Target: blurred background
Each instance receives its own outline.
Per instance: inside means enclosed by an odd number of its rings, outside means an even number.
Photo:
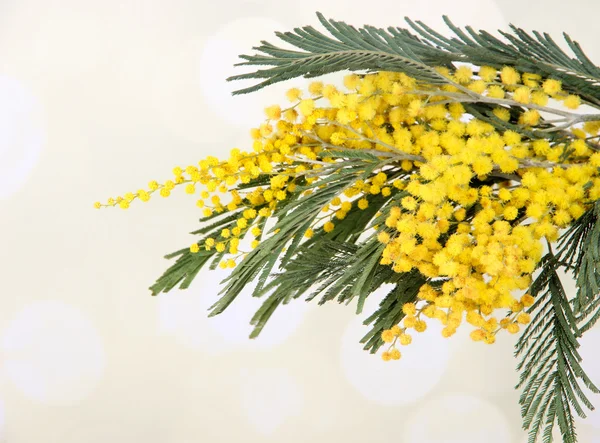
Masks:
[[[443,340],[433,324],[407,348],[400,362],[386,363],[362,350],[359,340],[366,331],[352,306],[336,305],[318,307],[300,302],[282,308],[257,340],[248,341],[248,321],[261,301],[242,296],[220,317],[207,319],[207,308],[216,298],[223,271],[203,272],[190,289],[151,297],[147,289],[169,264],[162,255],[191,244],[200,214],[193,198],[180,190],[167,199],[156,197],[147,204],[136,201],[129,210],[114,209],[94,210],[92,202],[147,187],[148,181],[170,179],[172,167],[193,164],[208,155],[225,156],[231,148],[249,149],[249,129],[261,121],[264,106],[284,102],[283,91],[292,86],[306,86],[303,78],[233,99],[229,92],[244,85],[225,83],[225,78],[239,71],[232,65],[261,40],[275,41],[273,32],[310,24],[319,27],[314,11],[355,25],[402,26],[405,15],[442,30],[441,14],[448,14],[456,24],[491,30],[515,25],[550,32],[558,41],[563,30],[579,41],[592,59],[600,62],[597,21],[600,5],[594,0],[559,1],[475,0],[381,0],[374,2],[305,0],[301,2],[224,0],[219,2],[180,0],[1,0],[0,15],[0,443],[80,443],[304,442],[503,443],[525,443],[525,433],[521,430],[512,337],[502,335],[493,347],[470,342],[466,331]],[[588,374],[600,383],[599,328],[586,334],[581,351]],[[597,411],[578,427],[581,442],[600,443],[600,415]],[[375,296],[365,312],[377,306]]]

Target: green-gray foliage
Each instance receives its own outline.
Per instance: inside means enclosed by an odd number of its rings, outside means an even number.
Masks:
[[[252,319],[252,337],[257,337],[278,306],[304,296],[308,302],[319,297],[319,305],[333,300],[347,304],[355,300],[359,313],[367,297],[384,285],[393,285],[376,310],[365,322],[372,328],[361,341],[369,352],[376,352],[382,345],[381,332],[398,323],[403,318],[402,305],[416,299],[419,287],[429,280],[415,270],[400,274],[379,263],[382,246],[368,229],[384,222],[391,204],[406,194],[397,192],[388,197],[376,196],[370,200],[368,211],[354,209],[329,233],[320,230],[309,240],[302,235],[319,214],[322,207],[357,180],[370,177],[385,163],[375,155],[340,147],[328,151],[328,157],[343,160],[326,167],[328,172],[311,184],[299,181],[298,190],[277,208],[272,217],[276,222],[271,236],[250,252],[224,282],[221,298],[211,308],[210,316],[223,312],[246,287],[257,282],[252,294],[265,300]],[[302,76],[308,78],[345,70],[360,72],[400,71],[429,84],[455,84],[435,70],[436,66],[452,68],[463,62],[500,69],[505,66],[559,80],[567,92],[579,95],[586,104],[600,108],[600,69],[591,62],[578,44],[565,34],[564,38],[572,53],[564,52],[548,34],[536,32],[531,34],[513,25],[499,37],[468,27],[460,29],[444,18],[453,35],[448,38],[420,22],[406,19],[409,28],[390,27],[383,29],[367,26],[357,28],[316,13],[328,36],[309,25],[275,35],[297,49],[283,49],[265,41],[255,48],[258,54],[241,56],[245,61],[238,65],[261,67],[253,72],[232,76],[227,80],[254,79],[260,81],[253,86],[238,90],[235,94],[249,93],[275,83]],[[540,435],[545,443],[552,442],[552,430],[557,422],[565,442],[576,443],[574,415],[586,416],[582,406],[594,409],[579,385],[599,393],[582,368],[578,339],[600,319],[600,203],[596,205],[571,225],[560,238],[555,252],[550,251],[540,263],[537,276],[529,291],[536,301],[529,311],[533,317],[516,346],[521,394],[520,401],[524,428],[529,430],[531,443]],[[192,255],[187,247],[167,256],[178,259],[151,288],[153,295],[178,287],[187,288],[203,266],[215,267],[224,254],[205,250],[200,240],[201,252]],[[464,104],[469,113],[492,124],[499,130],[512,129],[531,139],[542,137],[558,142],[569,136],[563,131],[542,132],[525,130],[517,124],[522,107],[510,106],[511,120],[504,122],[495,117],[489,104],[472,100]],[[234,227],[238,214],[229,212],[210,216],[202,221],[210,223],[193,233],[207,237],[218,237],[222,229]],[[557,272],[560,268],[571,272],[577,283],[577,294],[570,298],[565,292]],[[266,184],[263,177],[238,188],[249,188]],[[306,188],[318,191],[301,197]],[[391,173],[400,178],[403,172],[398,169]]]

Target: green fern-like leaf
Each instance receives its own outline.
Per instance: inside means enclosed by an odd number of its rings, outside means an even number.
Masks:
[[[563,235],[559,241],[559,250],[557,256],[560,263],[573,273],[577,287],[577,293],[572,303],[574,312],[577,317],[581,333],[585,332],[592,328],[600,318],[600,202],[596,201],[594,206],[573,223]]]
[[[415,270],[407,273],[391,275],[386,273],[392,272],[388,266],[381,270],[385,277],[395,281],[393,289],[383,298],[377,310],[363,322],[366,325],[371,325],[371,330],[359,341],[364,345],[364,349],[372,353],[376,353],[384,343],[381,337],[381,333],[397,324],[403,319],[405,315],[402,310],[402,306],[406,303],[410,303],[416,300],[419,288],[428,280]]]
[[[522,356],[517,368],[521,371],[518,387],[522,391],[520,399],[523,427],[529,430],[529,443],[536,443],[539,434],[545,443],[552,442],[552,430],[557,422],[564,442],[577,443],[577,436],[575,430],[573,409],[580,417],[586,417],[582,405],[591,410],[593,406],[580,387],[581,382],[594,393],[600,392],[585,373],[581,365],[581,357],[576,349],[580,346],[577,341],[581,334],[572,305],[566,294],[556,271],[558,264],[557,258],[549,251],[540,264],[541,271],[530,288],[530,294],[537,299],[530,312],[534,313],[533,319],[524,332],[516,346],[516,356]]]
[[[358,29],[343,22],[325,18],[320,12],[317,17],[330,36],[324,34],[309,26],[295,28],[293,32],[277,32],[276,36],[300,50],[283,49],[265,41],[255,48],[259,53],[254,55],[240,55],[244,61],[237,66],[270,66],[253,72],[231,76],[227,80],[252,79],[261,80],[257,85],[235,91],[234,95],[248,93],[278,82],[302,76],[309,78],[343,70],[358,71],[401,71],[421,81],[433,84],[442,84],[450,82],[431,67],[438,66],[452,67],[455,62],[469,63],[479,66],[487,65],[500,69],[505,66],[513,66],[518,70],[561,80],[566,90],[578,94],[587,102],[595,106],[600,106],[600,69],[592,63],[582,50],[579,44],[565,34],[563,35],[573,54],[569,55],[560,48],[548,34],[533,31],[533,36],[521,29],[511,25],[511,33],[501,31],[502,40],[485,31],[476,31],[469,26],[463,30],[454,25],[446,16],[444,20],[454,35],[449,39],[419,21],[406,20],[412,30],[398,27],[378,28],[366,25]]]
[[[600,317],[599,301],[600,289],[600,202],[596,202],[593,208],[589,211],[588,224],[589,228],[585,231],[580,240],[579,247],[580,253],[578,259],[578,266],[574,271],[576,275],[577,290],[577,296],[574,301],[574,307],[575,313],[579,316],[579,320],[584,322],[581,327],[581,331],[584,332],[592,328]]]
[[[317,13],[320,22],[334,38],[329,37],[309,26],[294,29],[294,32],[275,33],[280,39],[302,50],[298,51],[282,49],[264,41],[256,49],[264,54],[239,56],[246,61],[235,66],[274,66],[251,73],[232,76],[227,80],[256,79],[264,79],[260,84],[236,91],[233,94],[249,93],[278,82],[302,76],[309,78],[343,70],[358,71],[364,70],[371,71],[401,71],[432,84],[444,84],[449,82],[429,65],[420,60],[410,47],[400,44],[390,33],[371,27],[366,27],[359,30],[342,22],[325,19],[322,14]]]
[[[359,243],[361,234],[373,219],[376,213],[390,200],[379,195],[370,200],[369,208],[362,210],[354,206],[343,219],[338,222],[334,231],[328,233],[321,230],[298,248],[294,257],[282,267],[282,271],[272,275],[272,279],[259,292],[255,292],[255,296],[262,296],[268,293],[272,293],[254,316],[252,323],[255,327],[250,337],[256,337],[262,330],[277,306],[307,294],[307,302],[321,296],[319,305],[335,299],[340,303],[348,303],[358,296],[357,311],[361,311],[367,297],[388,279],[380,279],[382,268],[390,269],[379,264],[382,246],[373,236]]]

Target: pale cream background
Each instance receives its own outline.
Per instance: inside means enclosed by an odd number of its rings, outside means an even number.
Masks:
[[[142,187],[151,179],[165,180],[175,165],[187,166],[210,154],[223,156],[233,147],[248,148],[248,129],[262,119],[262,107],[279,101],[287,85],[279,85],[249,96],[231,98],[224,78],[239,71],[231,65],[261,39],[274,40],[272,32],[316,23],[315,10],[356,25],[401,25],[404,14],[439,26],[441,13],[449,13],[456,23],[495,29],[513,22],[520,26],[549,31],[558,38],[564,29],[582,43],[592,58],[600,62],[597,23],[600,8],[594,0],[565,1],[469,0],[301,1],[269,1],[7,0],[0,1],[0,228],[1,295],[0,324],[0,441],[9,443],[92,443],[291,442],[518,443],[526,441],[521,431],[512,346],[514,338],[502,337],[494,347],[477,346],[462,335],[444,341],[433,329],[416,340],[399,363],[385,364],[361,350],[358,340],[364,331],[350,306],[332,305],[318,308],[300,302],[282,309],[258,341],[247,341],[248,321],[258,303],[243,297],[222,317],[209,320],[205,316],[224,272],[202,273],[191,290],[150,298],[147,288],[168,264],[161,256],[191,242],[199,214],[192,198],[179,191],[170,198],[134,204],[130,210],[93,210],[92,202]],[[599,329],[588,335],[582,351],[590,375],[600,384]],[[581,442],[600,442],[600,412],[579,427]]]

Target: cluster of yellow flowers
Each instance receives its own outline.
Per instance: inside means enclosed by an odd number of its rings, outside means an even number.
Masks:
[[[442,86],[421,83],[403,73],[382,72],[364,75],[351,74],[344,78],[345,89],[312,81],[305,96],[296,87],[287,92],[290,107],[271,106],[266,109],[267,120],[250,132],[254,142],[249,153],[233,148],[227,161],[209,157],[192,166],[174,168],[174,178],[162,184],[152,181],[148,188],[94,205],[127,207],[136,198],[147,202],[155,191],[167,198],[175,186],[184,186],[187,193],[196,195],[198,184],[205,186],[197,203],[206,218],[229,210],[238,214],[235,227],[191,246],[190,251],[214,250],[231,254],[220,266],[231,267],[247,252],[239,250],[240,241],[249,231],[254,237],[251,248],[259,246],[262,233],[260,226],[297,187],[299,179],[312,184],[329,171],[328,166],[343,161],[330,155],[338,148],[361,150],[387,161],[367,179],[354,182],[322,208],[323,213],[303,235],[311,238],[318,228],[331,233],[353,208],[365,210],[374,196],[390,197],[380,211],[388,215],[384,224],[376,227],[378,240],[385,245],[380,263],[400,273],[416,270],[433,281],[422,286],[416,303],[405,304],[403,326],[397,325],[382,333],[382,340],[391,346],[383,354],[384,360],[401,358],[395,344],[410,344],[409,328],[422,333],[426,328],[424,317],[441,320],[445,338],[453,335],[463,320],[474,326],[471,339],[492,344],[499,329],[514,333],[530,319],[524,308],[534,304],[528,293],[516,299],[514,293],[528,289],[532,274],[542,255],[543,239],[551,243],[558,238],[559,230],[581,216],[592,201],[600,197],[600,154],[586,138],[599,134],[600,122],[590,121],[579,127],[569,127],[568,122],[580,121],[571,112],[547,107],[550,98],[574,110],[581,104],[580,97],[563,92],[559,81],[516,71],[508,66],[500,70],[484,66],[474,73],[470,67],[462,66],[451,72],[444,67],[436,70],[451,81]],[[526,130],[550,131],[541,114],[552,112],[567,123],[561,131],[568,134],[559,141],[538,137],[531,140],[515,130],[498,130],[504,122],[516,122]],[[469,115],[468,103],[488,102],[498,123],[498,127]],[[235,189],[238,184],[248,184],[263,177],[257,185]],[[500,321],[493,312],[505,312]],[[304,196],[319,189],[303,191]]]

